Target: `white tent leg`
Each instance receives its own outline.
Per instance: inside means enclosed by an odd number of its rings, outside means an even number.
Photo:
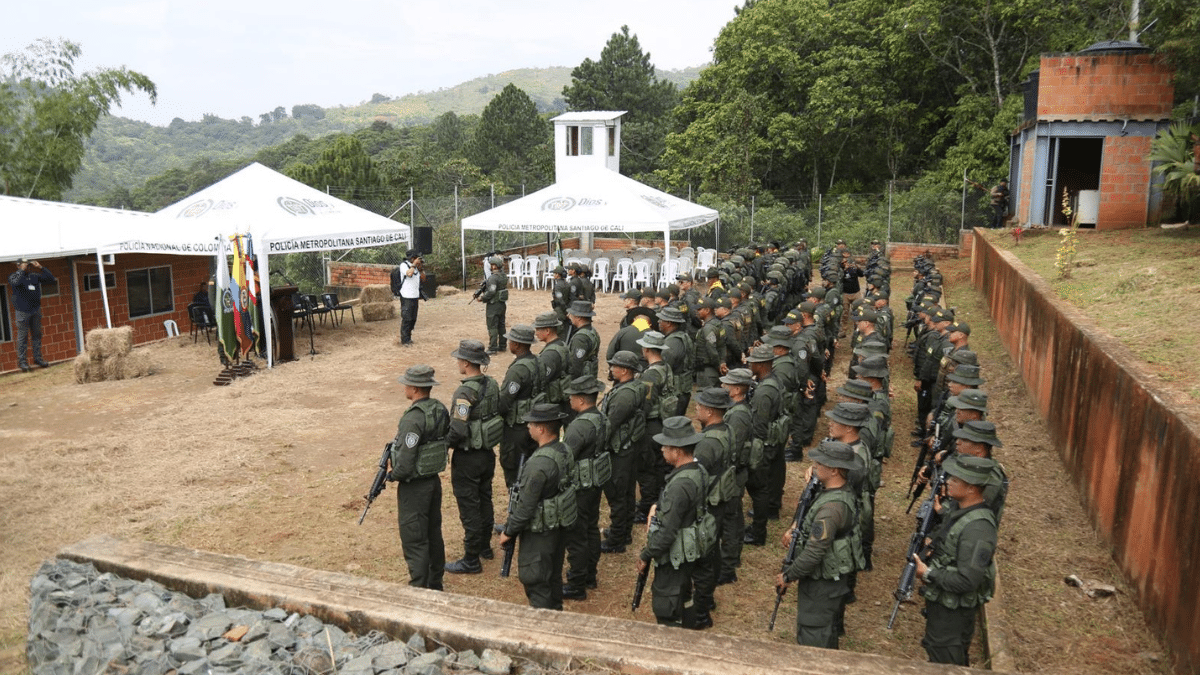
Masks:
[[[274,356],[272,334],[272,321],[270,299],[269,254],[260,254],[259,266],[260,284],[260,309],[263,313],[264,336],[267,352],[267,367],[272,369]]]
[[[663,266],[664,272],[670,269],[670,250],[671,242],[670,229],[669,227],[665,229],[664,236],[665,241],[664,250],[664,262]],[[670,278],[664,286],[669,285],[675,281]]]
[[[110,329],[112,328],[111,316],[104,269],[103,257],[98,247],[96,255],[99,275],[99,281],[101,286],[103,303],[105,313],[106,327]]]

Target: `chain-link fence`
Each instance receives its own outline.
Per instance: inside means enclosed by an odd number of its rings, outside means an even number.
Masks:
[[[725,250],[752,242],[807,240],[811,248],[828,248],[836,239],[844,239],[852,251],[866,252],[871,240],[929,244],[958,244],[960,229],[987,225],[991,212],[987,193],[967,185],[960,192],[916,189],[912,182],[894,181],[884,193],[796,196],[737,203],[719,198],[701,198],[699,202],[720,212],[718,222],[674,234],[672,243]],[[408,191],[374,190],[329,186],[328,193],[374,213],[420,228],[432,228],[431,249],[425,256],[426,267],[442,284],[461,285],[463,270],[459,223],[464,218],[518,199],[523,195],[455,194],[436,196],[411,195]],[[281,255],[271,261],[271,270],[278,270],[305,293],[317,293],[330,284],[328,271],[331,260],[395,266],[403,260],[406,246],[398,244],[371,248]],[[493,251],[507,251],[549,246],[552,253],[558,249],[556,236],[539,233],[501,232],[468,230],[463,237],[468,264],[468,282],[484,275],[478,257]],[[661,231],[612,234],[608,237],[661,241]]]

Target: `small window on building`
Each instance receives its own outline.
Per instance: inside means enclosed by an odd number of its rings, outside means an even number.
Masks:
[[[83,289],[85,292],[90,291],[97,291],[102,290],[98,273],[85,275],[83,278]],[[105,272],[105,286],[110,289],[116,287],[115,272]]]
[[[576,156],[580,154],[580,127],[576,126],[566,126],[567,142],[566,154],[569,156]]]
[[[591,127],[583,127],[581,135],[581,149],[579,154],[584,155],[593,155],[593,136],[594,129]]]
[[[51,282],[45,282],[41,284],[41,293],[42,297],[50,297],[59,295],[60,291],[60,287],[57,278]]]
[[[127,272],[127,292],[129,307],[129,317],[133,318],[173,311],[173,299],[170,267],[157,267]]]
[[[608,127],[607,131],[608,141],[608,156],[611,157],[615,156],[616,152],[616,134],[615,127]]]
[[[7,292],[8,290],[7,286],[0,286],[0,342],[8,342],[12,340],[12,327],[10,321],[10,317]]]

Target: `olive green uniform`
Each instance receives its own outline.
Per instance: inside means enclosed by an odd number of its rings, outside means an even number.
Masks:
[[[827,489],[818,494],[800,527],[796,556],[783,574],[786,581],[797,581],[797,623],[796,642],[801,645],[835,649],[839,647],[838,620],[846,599],[850,594],[849,577],[861,565],[861,543],[855,517],[855,496],[848,485],[833,489]]]
[[[976,612],[993,596],[995,572],[994,553],[997,541],[997,530],[994,513],[983,503],[950,513],[933,538],[933,552],[922,593],[926,601],[926,631],[922,642],[931,662],[969,665],[968,653],[974,630]]]
[[[531,607],[562,610],[562,571],[567,535],[576,522],[577,507],[573,476],[574,459],[569,448],[559,441],[538,447],[526,462],[518,483],[516,503],[512,507],[504,529],[506,536],[519,538],[518,566],[519,575]]]
[[[577,414],[565,430],[563,440],[572,452],[576,463],[577,483],[576,493],[578,517],[568,536],[566,553],[569,566],[566,576],[566,585],[577,590],[586,587],[595,587],[597,583],[597,567],[600,556],[600,530],[598,524],[602,485],[611,477],[612,465],[608,447],[604,444],[607,438],[607,421],[595,406]]]
[[[645,401],[646,421],[643,443],[635,467],[639,496],[636,507],[640,520],[644,522],[650,508],[655,501],[665,482],[665,477],[671,469],[661,454],[661,446],[653,440],[653,436],[662,432],[662,421],[675,414],[677,399],[674,387],[675,379],[671,370],[664,360],[648,365],[637,379],[646,385],[646,397]]]
[[[634,461],[644,444],[645,420],[645,384],[635,379],[617,384],[603,398],[600,408],[608,422],[609,434],[609,448],[613,455],[611,480],[602,487],[610,508],[610,520],[609,543],[617,547],[630,543],[634,508]]]
[[[571,379],[582,376],[586,376],[594,378],[598,377],[598,359],[600,339],[593,326],[589,323],[582,327],[574,330],[568,341],[568,373]]]
[[[721,321],[714,316],[710,316],[698,333],[694,342],[694,356],[693,360],[696,385],[701,389],[720,386],[719,380],[720,374],[719,368],[724,362],[726,333]]]
[[[570,381],[566,343],[562,339],[556,338],[545,345],[537,357],[541,377],[544,387],[544,402],[551,403],[559,406],[565,412],[569,412],[569,397],[564,393],[564,389]]]
[[[677,404],[673,415],[684,416],[690,401],[694,378],[694,341],[683,326],[666,336],[664,341],[663,358],[671,368],[671,372],[675,379],[674,387],[677,398]]]
[[[399,420],[396,436],[392,445],[390,478],[398,482],[397,493],[398,526],[404,555],[408,567],[411,586],[442,590],[445,559],[444,545],[441,528],[441,484],[438,474],[445,466],[447,449],[446,438],[449,425],[449,415],[444,405],[436,399],[426,398],[413,403]]]
[[[725,412],[724,421],[729,430],[735,481],[734,493],[728,501],[720,526],[718,538],[721,543],[721,565],[719,577],[727,577],[734,574],[741,563],[741,555],[745,529],[743,506],[743,499],[748,478],[748,464],[751,441],[752,412],[748,403],[742,401],[736,403]]]
[[[534,396],[542,390],[540,372],[537,359],[532,353],[526,352],[515,359],[506,372],[505,379],[499,389],[498,413],[504,417],[504,429],[500,444],[499,461],[503,471],[506,486],[511,486],[516,480],[521,457],[530,455],[536,447],[526,425],[521,419],[532,408]]]
[[[694,591],[694,603],[698,619],[703,619],[712,607],[714,594],[721,565],[723,549],[732,543],[721,538],[725,516],[730,501],[736,493],[735,474],[733,463],[732,433],[723,421],[703,427],[704,438],[696,446],[694,453],[695,461],[703,466],[708,476],[712,478],[706,499],[708,512],[713,515],[716,525],[716,541],[709,554],[697,560],[693,571]]]
[[[757,448],[752,454],[748,477],[747,489],[752,501],[753,517],[745,539],[758,543],[765,543],[767,520],[771,514],[770,497],[770,472],[777,455],[781,455],[790,423],[784,408],[783,392],[779,381],[771,372],[760,383],[751,402],[751,436]]]
[[[447,439],[448,445],[454,450],[451,460],[451,482],[464,532],[464,553],[466,558],[475,558],[489,550],[494,520],[493,495],[493,482],[496,460],[494,445],[498,440],[501,432],[498,413],[499,403],[499,386],[491,376],[482,374],[463,379],[452,398],[451,417]]]
[[[508,297],[508,283],[507,276],[500,272],[494,272],[486,280],[483,291],[478,299],[486,305],[485,313],[487,328],[489,336],[489,351],[498,352],[504,349],[505,341],[504,337],[505,331],[506,304]]]
[[[695,562],[705,551],[694,548],[685,554],[683,544],[684,530],[695,527],[702,520],[707,493],[707,475],[701,464],[693,461],[676,468],[668,475],[665,487],[656,504],[655,515],[651,520],[646,543],[639,556],[642,560],[654,566],[654,578],[651,586],[653,598],[652,604],[657,623],[678,626],[689,626],[694,614],[692,604],[692,579]]]

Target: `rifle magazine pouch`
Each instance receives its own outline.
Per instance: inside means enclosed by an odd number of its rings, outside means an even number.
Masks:
[[[415,477],[420,478],[436,475],[445,469],[447,462],[448,447],[446,442],[444,440],[426,443],[418,448]]]

